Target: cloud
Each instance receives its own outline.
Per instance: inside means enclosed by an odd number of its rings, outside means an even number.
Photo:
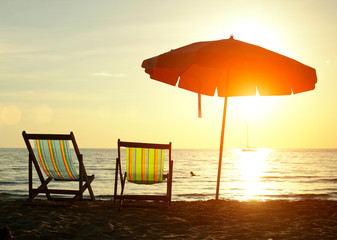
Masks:
[[[4,106],[1,112],[1,119],[5,124],[10,125],[8,126],[14,125],[19,123],[21,119],[21,111],[14,105]]]
[[[93,73],[92,76],[106,77],[110,77],[117,78],[125,77],[125,74],[124,73],[110,74],[112,73],[103,72],[99,72],[97,73]]]

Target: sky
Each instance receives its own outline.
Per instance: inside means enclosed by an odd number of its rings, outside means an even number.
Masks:
[[[252,0],[220,1],[214,0],[196,1],[178,0],[162,1],[148,0],[122,1],[106,0],[40,1],[12,0],[0,2],[0,148],[26,147],[21,134],[23,130],[29,133],[67,133],[73,131],[80,148],[117,148],[117,140],[167,143],[172,142],[174,148],[206,148],[217,149],[219,145],[223,105],[223,98],[202,96],[202,118],[198,118],[198,102],[197,94],[150,79],[141,66],[143,60],[194,42],[229,38],[232,33],[235,39],[258,45],[292,58],[316,69],[318,80],[315,90],[290,96],[270,97],[230,97],[228,102],[224,148],[239,148],[245,146],[245,134],[248,127],[250,145],[263,148],[337,148],[337,80],[337,49],[335,45],[337,41],[336,14],[337,0],[288,0],[282,1]]]

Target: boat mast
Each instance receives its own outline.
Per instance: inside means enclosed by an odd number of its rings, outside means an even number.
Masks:
[[[248,123],[247,125],[247,129],[246,127],[247,133],[247,148],[249,148],[248,139]]]

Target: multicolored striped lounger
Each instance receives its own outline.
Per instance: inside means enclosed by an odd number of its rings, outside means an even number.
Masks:
[[[142,184],[148,184],[161,183],[163,180],[164,155],[164,149],[136,148],[126,148],[126,158],[127,180],[131,182]]]
[[[55,194],[74,195],[73,200],[83,199],[83,193],[87,188],[89,191],[91,201],[95,199],[91,186],[91,182],[94,180],[94,175],[90,176],[87,175],[83,162],[83,156],[79,150],[73,133],[67,134],[28,134],[24,131],[22,132],[29,154],[29,196],[28,200],[31,201],[40,193],[45,193],[49,200],[56,199],[50,195]],[[79,189],[75,190],[49,189],[47,186],[51,180],[68,181],[79,181]],[[32,165],[34,165],[41,183],[41,185],[37,188],[33,188]],[[78,166],[75,165],[73,161],[70,147],[70,142],[71,142],[78,161]],[[48,179],[44,179],[46,175]]]
[[[120,206],[125,199],[144,200],[154,200],[167,202],[170,206],[171,200],[172,182],[173,166],[173,162],[171,158],[171,143],[167,144],[138,143],[134,142],[126,142],[118,140],[118,157],[116,160],[115,183],[114,200],[115,204],[117,199],[120,199]],[[131,183],[144,184],[152,184],[161,183],[165,180],[167,180],[167,187],[165,195],[128,195],[124,194],[126,182],[126,180]],[[163,174],[165,165],[164,161],[165,157],[165,151],[168,151],[168,163],[169,171],[167,174]],[[121,181],[121,194],[117,195],[118,179]],[[124,176],[122,169],[122,163],[126,163]]]
[[[78,180],[79,176],[72,160],[72,155],[70,154],[69,141],[67,140],[34,140],[35,148],[36,155],[39,161],[40,165],[48,177],[50,177],[56,180]]]

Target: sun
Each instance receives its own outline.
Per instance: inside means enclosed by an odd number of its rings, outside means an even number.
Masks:
[[[234,39],[259,46],[280,54],[287,56],[289,56],[289,49],[285,44],[284,38],[277,29],[278,26],[272,25],[264,20],[262,17],[256,16],[249,16],[235,15],[229,20],[231,21],[226,20],[225,31],[224,33],[224,28],[219,29],[214,27],[211,31],[211,39],[225,39],[230,37],[230,35],[234,35]],[[276,102],[274,100],[272,104],[271,98],[277,99],[275,97],[265,96],[260,96],[257,90],[255,96],[249,96],[231,97],[228,102],[229,106],[233,109],[231,116],[237,113],[238,120],[243,119],[249,124],[257,120],[266,118],[275,114],[276,108],[271,105]],[[223,104],[223,101],[218,104]]]
[[[257,17],[246,17],[240,16],[233,19],[226,27],[226,35],[224,35],[223,28],[221,32],[215,29],[214,36],[216,38],[222,39],[229,38],[232,34],[234,37],[234,39],[257,45],[270,50],[285,55],[289,55],[287,49],[283,41],[284,37],[277,31],[277,26],[273,25],[269,25],[269,23]]]
[[[267,113],[268,105],[268,103],[265,98],[258,95],[258,92],[255,96],[251,96],[239,97],[235,98],[233,104],[235,104],[237,109],[240,109],[240,114],[242,118],[243,119],[244,119],[248,122],[252,122],[264,117]]]
[[[251,96],[243,99],[244,101],[244,106],[247,120],[248,119],[255,119],[263,114],[263,102],[260,96],[258,95],[254,96]]]

